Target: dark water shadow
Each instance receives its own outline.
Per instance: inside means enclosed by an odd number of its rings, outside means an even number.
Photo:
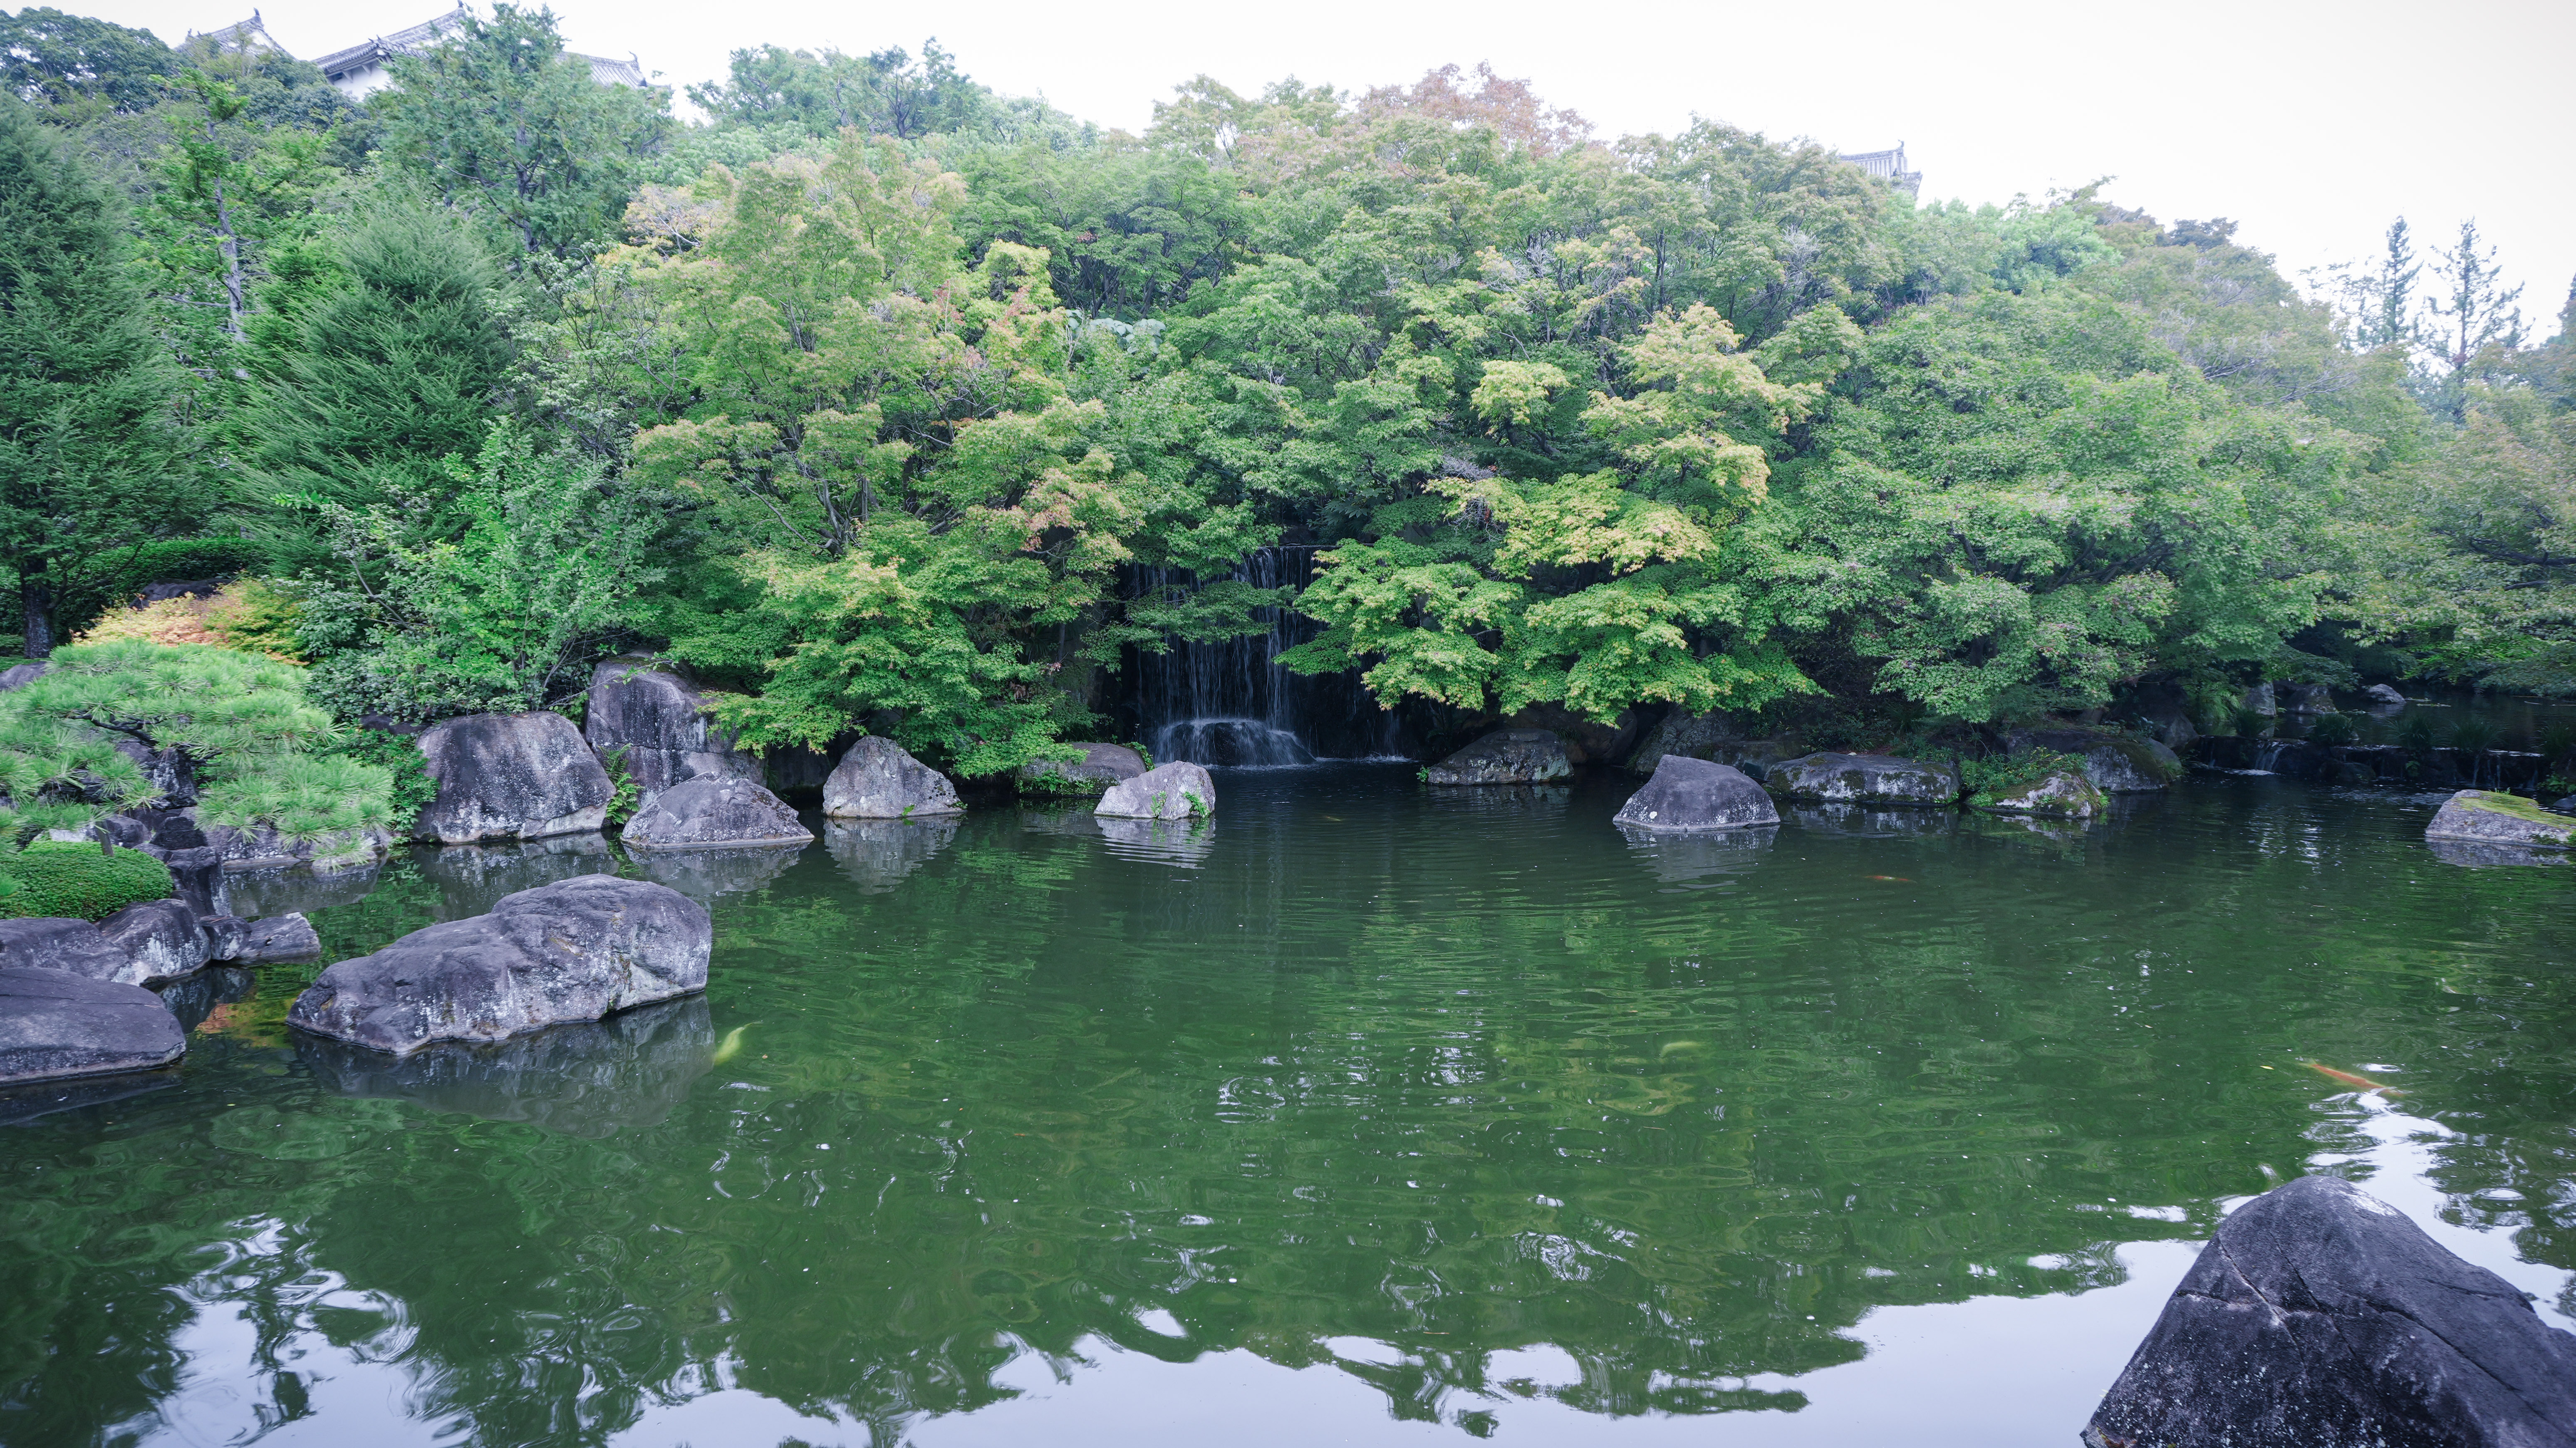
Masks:
[[[0,1127],[23,1124],[63,1112],[129,1099],[179,1084],[180,1073],[175,1065],[152,1070],[36,1083],[0,1088]]]
[[[926,864],[955,840],[960,822],[951,815],[912,820],[860,819],[826,819],[821,842],[844,874],[868,894],[892,890],[903,879]]]
[[[1959,832],[1958,811],[1947,807],[1882,808],[1848,803],[1809,803],[1784,809],[1784,820],[1804,830],[1821,835],[1856,838],[1945,837]]]
[[[435,921],[449,921],[486,914],[505,895],[586,874],[615,872],[615,861],[603,834],[587,833],[513,844],[421,847],[413,855],[422,876],[436,888],[440,901],[432,908]]]
[[[1481,819],[1500,817],[1548,818],[1564,815],[1570,808],[1575,791],[1564,784],[1501,784],[1497,785],[1454,785],[1432,786],[1424,790],[1422,796],[1432,817],[1459,816]]]
[[[165,986],[158,992],[164,1005],[177,1017],[184,1031],[193,1034],[219,1005],[237,1002],[249,998],[256,990],[257,976],[251,969],[231,966],[216,965]]]
[[[1100,822],[1090,801],[1077,805],[1049,806],[1023,806],[1016,815],[1019,828],[1026,833],[1090,839],[1101,836]]]
[[[1747,873],[1759,865],[1780,834],[1779,827],[1766,825],[1712,831],[1666,832],[1620,826],[1630,855],[1658,881],[1668,884],[1707,889],[1727,882],[1726,877]]]
[[[766,887],[793,866],[805,851],[803,844],[760,848],[647,852],[634,855],[633,861],[639,876],[709,905],[727,896],[752,892]]]
[[[1215,824],[1199,819],[1166,821],[1128,818],[1100,817],[1095,823],[1112,856],[1197,869],[1213,848]]]
[[[524,1122],[561,1135],[594,1139],[663,1122],[713,1064],[715,1042],[708,1002],[700,995],[629,1010],[598,1022],[567,1024],[492,1044],[439,1042],[403,1058],[300,1032],[294,1038],[299,1059],[322,1087],[342,1096],[403,1100],[436,1111],[461,1113],[495,1121]]]
[[[282,868],[225,875],[224,890],[230,913],[247,920],[265,919],[290,913],[305,913],[352,904],[366,899],[379,885],[381,866],[374,866],[320,877],[303,868]]]

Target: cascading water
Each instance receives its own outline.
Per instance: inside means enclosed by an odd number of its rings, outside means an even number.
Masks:
[[[1254,610],[1264,631],[1211,643],[1178,642],[1162,655],[1136,651],[1125,669],[1137,727],[1157,762],[1181,760],[1214,766],[1279,768],[1313,764],[1320,758],[1384,757],[1401,752],[1398,721],[1369,698],[1355,676],[1302,676],[1278,664],[1279,654],[1321,632],[1318,625],[1291,609],[1273,606]],[[1261,589],[1302,588],[1312,579],[1315,546],[1285,545],[1257,550],[1236,564],[1229,578]],[[1194,591],[1205,581],[1191,572],[1139,567],[1128,576],[1129,596]]]

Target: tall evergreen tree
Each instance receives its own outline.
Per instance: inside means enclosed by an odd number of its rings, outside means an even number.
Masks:
[[[476,454],[508,359],[507,339],[494,310],[492,263],[468,227],[450,211],[391,203],[360,220],[343,241],[343,262],[353,284],[308,308],[301,320],[299,345],[241,423],[249,462],[250,502],[267,516],[273,551],[285,568],[322,563],[326,557],[316,520],[331,506],[355,510],[444,490],[441,459]]]
[[[147,324],[146,306],[127,267],[124,235],[115,205],[23,103],[0,96],[0,307],[0,563],[17,573],[27,656],[49,656],[56,640],[56,609],[67,598],[92,590],[140,543],[193,531],[208,511],[203,477],[189,464],[171,405],[179,378]]]

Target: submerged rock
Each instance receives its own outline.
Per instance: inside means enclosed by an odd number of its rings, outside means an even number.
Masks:
[[[2084,773],[2059,769],[2036,778],[1971,796],[1970,807],[1999,813],[2039,815],[2066,818],[2089,818],[2108,809],[2108,800]]]
[[[1212,781],[1206,770],[1195,763],[1173,762],[1111,786],[1094,811],[1098,816],[1167,820],[1213,817],[1216,795]]]
[[[2181,758],[2162,742],[2102,730],[2069,727],[2014,730],[2008,742],[2009,753],[2017,755],[2041,748],[2079,758],[2087,778],[2105,794],[2158,792],[2182,778],[2186,770]]]
[[[594,668],[588,693],[583,734],[604,761],[612,750],[622,749],[625,774],[637,787],[640,806],[649,807],[664,790],[691,779],[709,777],[764,781],[763,761],[757,754],[737,748],[730,734],[706,718],[704,698],[692,680],[654,659],[629,656],[604,661]]]
[[[501,839],[530,839],[600,831],[614,790],[605,772],[572,722],[558,714],[543,711],[521,714],[479,714],[448,720],[427,730],[416,740],[439,791],[414,828],[416,838],[451,845]]]
[[[50,970],[103,981],[115,981],[130,968],[130,958],[124,949],[107,938],[94,923],[78,919],[38,917],[32,918],[0,919],[0,969],[27,968]]]
[[[130,904],[98,924],[99,934],[127,956],[127,965],[112,978],[137,986],[153,985],[195,974],[209,963],[209,942],[195,912],[182,900],[166,899]]]
[[[369,955],[329,966],[292,1006],[287,1020],[301,1029],[402,1055],[439,1040],[496,1041],[554,1024],[597,1019],[615,1011],[704,989],[711,949],[711,927],[706,908],[665,886],[602,875],[588,875],[503,897],[488,915],[428,926]]]
[[[58,970],[0,966],[0,1085],[143,1070],[169,1065],[184,1054],[186,1039],[180,1023],[153,993],[136,986]]]
[[[834,818],[906,819],[964,812],[953,783],[885,737],[869,735],[855,741],[823,784],[823,811]]]
[[[1085,751],[1083,759],[1076,761],[1046,760],[1023,765],[1016,775],[1022,791],[1030,794],[1096,796],[1118,783],[1145,773],[1143,758],[1127,746],[1105,743],[1081,743],[1073,746]]]
[[[2425,828],[2427,840],[2450,840],[2526,848],[2567,849],[2576,841],[2576,816],[2552,813],[2518,796],[2479,790],[2460,790],[2445,802]]]
[[[1628,801],[1613,819],[1620,826],[1658,832],[1725,829],[1778,824],[1780,817],[1770,796],[1746,774],[1730,766],[1668,754],[1658,765],[1653,776]]]
[[[683,850],[807,844],[815,838],[792,809],[761,785],[744,778],[698,776],[670,786],[627,824],[620,838],[632,850]]]
[[[2265,1193],[2224,1220],[2082,1434],[2094,1448],[2217,1448],[2221,1445],[2490,1445],[2494,1448],[2576,1448],[2576,1337],[2543,1324],[2520,1290],[2449,1253],[2397,1210],[2336,1177],[2307,1176]]]
[[[1533,784],[1570,775],[1570,764],[1562,741],[1551,731],[1533,728],[1501,729],[1482,737],[1424,771],[1427,782],[1437,785]]]
[[[298,1036],[296,1056],[324,1089],[346,1096],[401,1099],[434,1111],[456,1112],[496,1121],[524,1122],[550,1132],[581,1138],[605,1138],[621,1130],[652,1126],[664,1120],[713,1064],[716,1046],[709,1005],[702,995],[627,1010],[601,1021],[572,1024],[495,1043],[440,1042],[400,1057],[324,1037]]]
[[[1955,803],[1961,791],[1958,777],[1949,767],[1893,756],[1837,753],[1816,753],[1770,765],[1762,782],[1774,795],[1793,800],[1892,806],[1946,807]]]

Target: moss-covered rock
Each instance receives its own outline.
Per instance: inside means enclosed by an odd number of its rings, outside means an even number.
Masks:
[[[2014,731],[2009,748],[2016,756],[2036,750],[2052,751],[2080,760],[2085,776],[2103,793],[2141,793],[2158,791],[2181,779],[2186,769],[2174,750],[2154,740],[2104,729],[2065,727]]]
[[[1835,753],[1818,753],[1774,764],[1766,772],[1763,784],[1776,797],[1789,800],[1878,805],[1945,807],[1955,804],[1961,793],[1961,782],[1948,766],[1891,756]]]
[[[169,869],[159,860],[139,850],[119,850],[107,856],[93,843],[38,841],[17,854],[0,859],[0,881],[7,889],[0,897],[0,917],[103,920],[132,904],[171,897],[175,889]]]
[[[2427,840],[2458,840],[2528,848],[2567,849],[2576,846],[2576,816],[2553,813],[2517,796],[2489,791],[2461,790],[2448,799],[2427,826]]]
[[[1976,793],[1969,798],[1971,807],[1992,812],[2035,815],[2066,818],[2088,818],[2108,809],[2107,797],[2080,770],[2060,768],[2024,780],[2002,783]]]

